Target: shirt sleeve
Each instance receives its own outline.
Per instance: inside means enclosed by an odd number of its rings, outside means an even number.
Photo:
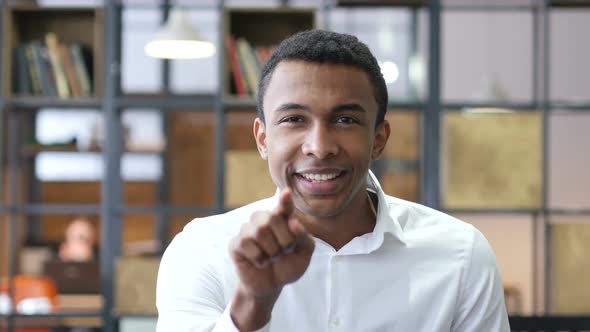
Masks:
[[[163,255],[159,268],[156,295],[156,304],[158,312],[157,332],[203,332],[207,331],[224,332],[239,332],[230,316],[229,304],[226,309],[221,267],[224,257],[220,250],[227,250],[227,247],[213,241],[209,241],[203,236],[188,234],[183,231],[176,236]],[[268,325],[259,331],[267,331]]]
[[[503,285],[494,254],[491,247],[486,239],[478,230],[474,229],[474,237],[470,254],[467,260],[467,265],[462,287],[452,327],[452,332],[485,331],[510,332],[507,313],[504,300]]]

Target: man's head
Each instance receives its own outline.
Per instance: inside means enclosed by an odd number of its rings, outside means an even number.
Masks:
[[[291,60],[299,60],[307,62],[326,64],[341,64],[353,66],[364,71],[367,75],[374,91],[374,96],[378,106],[376,126],[382,123],[387,109],[388,96],[386,84],[380,70],[379,64],[367,46],[356,37],[351,35],[321,30],[310,30],[295,34],[281,43],[262,70],[257,99],[257,109],[259,117],[264,123],[265,119],[263,103],[267,88],[275,69],[280,62]]]
[[[366,178],[371,161],[380,157],[389,136],[390,126],[383,118],[387,97],[383,82],[375,60],[366,47],[353,37],[322,31],[312,31],[298,34],[282,44],[265,69],[259,103],[260,116],[254,122],[254,134],[260,155],[268,162],[270,174],[274,182],[280,189],[291,188],[296,211],[300,217],[329,218],[337,218],[367,209]]]

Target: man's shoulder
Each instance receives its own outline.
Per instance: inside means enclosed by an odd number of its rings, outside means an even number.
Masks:
[[[454,240],[457,245],[465,246],[469,247],[479,231],[472,225],[445,213],[421,204],[386,195],[385,196],[388,210],[392,218],[399,223],[404,233],[409,235],[412,234],[432,240],[431,237],[445,242],[449,245],[448,240]]]

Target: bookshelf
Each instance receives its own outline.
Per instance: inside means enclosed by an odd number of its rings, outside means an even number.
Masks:
[[[315,10],[297,9],[226,9],[224,20],[225,56],[226,80],[225,95],[229,97],[239,97],[246,101],[254,101],[261,68],[270,56],[273,47],[277,45],[280,41],[297,32],[312,29],[316,26]],[[264,21],[264,26],[258,23]],[[243,88],[239,89],[240,84]]]
[[[127,316],[116,311],[114,262],[121,254],[125,218],[141,215],[152,215],[158,231],[157,239],[163,243],[167,241],[171,217],[179,216],[185,221],[195,216],[221,212],[227,209],[227,196],[232,195],[227,187],[227,152],[248,152],[255,149],[240,138],[251,130],[239,119],[254,116],[256,104],[251,95],[238,96],[232,76],[232,67],[226,47],[226,37],[243,38],[253,46],[270,47],[294,32],[315,27],[330,28],[327,16],[334,8],[361,8],[377,6],[408,8],[413,11],[428,11],[430,18],[428,45],[429,92],[426,98],[412,101],[394,100],[390,102],[390,115],[400,131],[417,126],[420,135],[408,130],[399,145],[391,147],[387,157],[396,160],[375,166],[386,170],[393,186],[398,181],[414,183],[413,187],[397,189],[415,197],[419,195],[430,206],[440,209],[440,125],[443,112],[454,112],[469,107],[502,107],[524,112],[541,108],[547,113],[554,108],[582,111],[590,110],[590,103],[568,101],[550,102],[546,90],[539,91],[538,99],[528,103],[510,103],[455,101],[449,102],[441,100],[441,12],[448,10],[486,10],[487,6],[447,6],[444,1],[339,1],[332,4],[322,3],[318,8],[306,9],[285,7],[269,8],[227,8],[222,0],[211,6],[219,17],[218,57],[219,93],[176,95],[168,93],[166,84],[162,93],[148,94],[122,94],[120,77],[122,20],[121,11],[126,5],[125,1],[106,1],[98,8],[41,8],[16,2],[4,3],[2,8],[0,69],[2,73],[0,103],[2,110],[3,163],[10,173],[2,184],[8,187],[1,208],[6,220],[4,230],[15,232],[27,216],[88,214],[102,219],[101,232],[105,235],[101,247],[104,306],[93,313],[84,312],[56,314],[48,318],[85,317],[101,318],[106,332],[116,330],[117,320]],[[19,167],[34,159],[40,152],[57,151],[77,153],[74,147],[42,147],[23,144],[12,145],[20,139],[10,124],[15,124],[18,116],[33,118],[38,109],[45,108],[102,110],[107,136],[105,148],[92,151],[104,155],[105,173],[102,182],[85,183],[92,188],[92,195],[86,195],[83,202],[69,203],[33,201],[16,192],[28,187]],[[43,40],[48,32],[55,32],[60,41],[69,44],[80,42],[90,46],[93,55],[94,91],[90,97],[64,98],[16,94],[12,79],[15,69],[10,49],[31,40]],[[171,130],[168,137],[185,138],[195,127],[181,126],[195,120],[203,120],[199,128],[201,141],[191,141],[193,146],[170,145],[164,153],[166,179],[161,183],[129,188],[121,178],[121,157],[125,153],[121,122],[122,110],[153,108],[169,117]],[[208,155],[212,161],[199,179],[207,182],[205,195],[198,187],[168,190],[179,182],[194,183],[181,177],[196,159],[187,157],[173,162],[170,153],[178,155]],[[553,210],[544,205],[533,209],[447,209],[449,213],[498,214],[513,214],[533,216],[560,214],[590,215],[588,209],[567,209]],[[552,318],[548,316],[543,323],[565,326],[588,326],[588,317]],[[554,8],[549,4],[540,7],[504,6],[501,10],[533,10],[540,18]],[[535,320],[529,317],[512,317],[512,321],[523,326],[534,326]],[[16,272],[15,257],[1,257],[0,266],[9,264],[12,275]],[[206,205],[194,206],[185,198],[197,196]],[[573,1],[559,1],[558,6],[580,6],[584,4]],[[138,200],[137,192],[148,193],[152,200]],[[30,318],[17,315],[0,316],[7,320]],[[32,121],[28,120],[18,124],[30,131]],[[535,38],[548,35],[539,25]],[[170,194],[161,196],[155,194],[156,186]],[[72,188],[62,184],[72,195],[83,196]],[[167,10],[169,2],[163,2],[153,6]],[[550,225],[538,222],[543,231],[549,232]],[[14,251],[19,244],[12,241],[8,246]],[[547,72],[548,68],[538,61],[540,70]],[[168,83],[169,79],[164,69],[163,81]],[[160,153],[160,151],[135,151],[141,153]],[[538,45],[540,53],[549,51]],[[7,245],[0,240],[0,246]]]
[[[4,96],[21,96],[16,93],[17,87],[13,86],[16,65],[15,57],[10,53],[14,48],[18,48],[32,41],[45,42],[48,33],[54,33],[57,37],[59,43],[65,46],[74,45],[83,45],[89,48],[93,62],[89,67],[90,71],[95,74],[91,83],[93,89],[91,96],[101,96],[103,83],[101,69],[103,68],[101,53],[103,38],[102,34],[103,20],[103,14],[100,9],[72,8],[51,8],[39,7],[30,4],[5,7],[5,16],[3,43],[3,52],[4,66],[13,70],[6,70],[3,75],[3,79],[8,83],[4,86]],[[25,94],[23,96],[31,96],[32,94]]]

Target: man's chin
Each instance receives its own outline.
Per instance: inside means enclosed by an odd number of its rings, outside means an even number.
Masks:
[[[309,217],[321,219],[329,219],[337,217],[341,213],[341,209],[339,205],[334,205],[330,202],[331,203],[325,202],[313,202],[312,204],[306,203],[300,204],[302,205],[296,203],[297,210],[299,210],[305,217]]]

